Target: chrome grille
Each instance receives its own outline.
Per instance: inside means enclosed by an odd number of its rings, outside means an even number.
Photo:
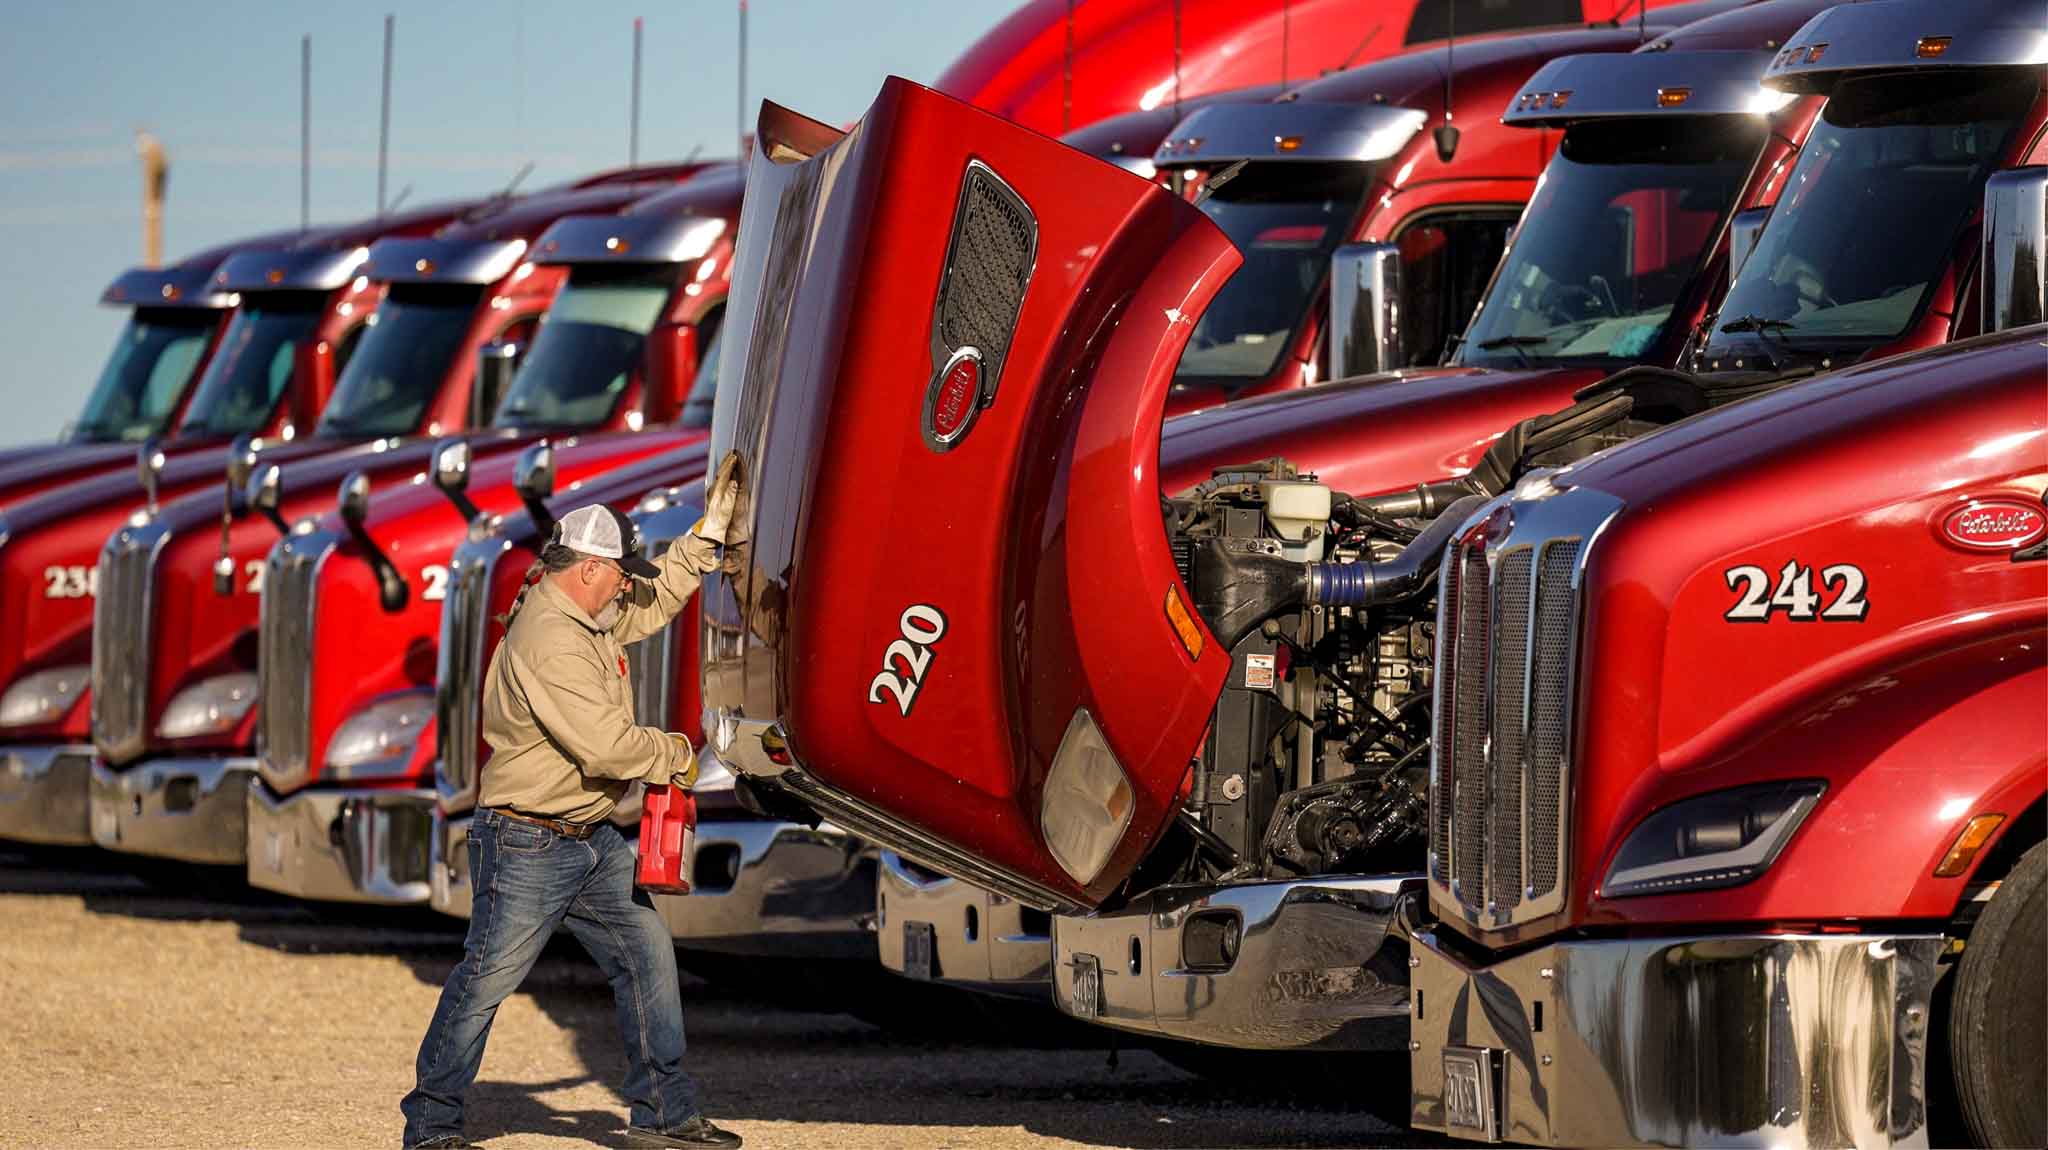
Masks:
[[[1449,546],[1440,575],[1437,728],[1430,794],[1432,829],[1430,876],[1434,901],[1473,924],[1488,930],[1528,921],[1561,910],[1570,795],[1571,730],[1581,604],[1580,583],[1587,543],[1619,505],[1599,492],[1572,492],[1540,502],[1497,502],[1464,528]]]
[[[260,746],[259,771],[278,790],[293,789],[308,777],[311,765],[311,702],[317,580],[322,566],[339,541],[337,535],[317,532],[288,536],[273,547],[266,561],[259,627]]]
[[[436,678],[436,783],[444,809],[461,810],[473,804],[478,782],[481,695],[486,643],[490,625],[490,590],[497,561],[511,548],[508,541],[496,537],[462,543],[453,556],[447,596],[443,603]]]
[[[108,539],[98,561],[92,631],[91,720],[94,743],[107,762],[118,765],[139,757],[146,749],[148,734],[148,699],[154,631],[154,577],[156,560],[171,532],[163,521],[152,519],[144,524],[125,526]]]
[[[952,353],[964,347],[974,347],[983,358],[983,398],[993,397],[1034,266],[1038,228],[1034,217],[1022,198],[983,163],[971,162],[964,177],[937,303],[934,330],[934,368],[941,366]]]

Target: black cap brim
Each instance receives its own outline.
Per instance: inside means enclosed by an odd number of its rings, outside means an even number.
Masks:
[[[617,560],[620,567],[629,574],[639,578],[650,579],[656,578],[660,573],[659,567],[637,552]]]

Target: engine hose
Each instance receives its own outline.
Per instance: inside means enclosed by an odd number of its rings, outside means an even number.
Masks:
[[[1362,561],[1347,564],[1322,562],[1306,564],[1306,595],[1308,603],[1334,607],[1370,607],[1407,599],[1425,588],[1437,571],[1451,534],[1487,500],[1480,495],[1468,495],[1452,504],[1398,554],[1383,562]]]

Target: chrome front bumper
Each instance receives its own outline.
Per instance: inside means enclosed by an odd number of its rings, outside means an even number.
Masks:
[[[1387,945],[1396,904],[1403,892],[1423,889],[1418,876],[1334,877],[1318,879],[1159,888],[1116,915],[1058,916],[1053,919],[1053,996],[1063,1012],[1107,1026],[1227,1047],[1270,1050],[1399,1051],[1409,1042],[1406,952],[1398,936]],[[1188,961],[1191,949],[1214,953],[1211,947],[1190,947],[1186,932],[1191,926],[1211,939],[1234,917],[1238,927],[1234,959],[1228,963]]]
[[[874,867],[868,845],[828,823],[814,828],[781,821],[730,819],[699,822],[689,872],[693,892],[685,896],[655,895],[653,900],[680,946],[731,954],[873,959],[875,943],[870,926],[876,903]]]
[[[89,818],[89,772],[96,751],[89,745],[57,745],[53,746],[11,746],[0,748],[0,839],[64,846],[84,846],[93,844]]]
[[[1928,1144],[1923,1079],[1929,1007],[1943,941],[1939,936],[1785,935],[1565,942],[1485,965],[1469,964],[1445,949],[1441,930],[1413,935],[1413,1126],[1463,1138],[1577,1146],[1888,1146]]]
[[[395,905],[425,903],[429,899],[429,851],[435,796],[432,790],[307,790],[277,799],[259,779],[247,787],[247,875],[250,885],[312,900]]]
[[[924,872],[903,860],[895,851],[883,850],[877,864],[876,936],[882,965],[894,973],[958,986],[986,993],[1045,1000],[1050,996],[1052,947],[1050,916],[967,882]],[[910,932],[927,932],[930,941],[928,969],[909,970]]]
[[[90,772],[90,827],[93,841],[105,849],[199,863],[240,866],[247,858],[247,790],[256,773],[256,759],[248,757],[148,759],[117,771],[95,759]]]

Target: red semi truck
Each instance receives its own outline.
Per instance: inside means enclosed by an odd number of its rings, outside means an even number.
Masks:
[[[1433,556],[1464,513],[1444,513],[1464,493],[1499,491],[1526,457],[1610,442],[1808,373],[1977,331],[1978,204],[2037,178],[2019,167],[2042,146],[2041,70],[2009,28],[2002,38],[2021,59],[1996,67],[1989,47],[1966,52],[1969,15],[1942,14],[1943,27],[1869,57],[1802,53],[1803,88],[1831,95],[1715,322],[1701,325],[1707,375],[1625,371],[1552,420],[1590,376],[1560,380],[1557,351],[1621,310],[1600,287],[1574,323],[1506,326],[1492,356],[1542,371],[1482,371],[1301,391],[1183,420],[1155,447],[1172,362],[1231,258],[1208,231],[1071,171],[1060,182],[1119,214],[1105,222],[1040,182],[1052,163],[902,86],[886,89],[874,112],[885,126],[803,163],[756,170],[756,193],[803,203],[830,173],[832,194],[810,213],[808,278],[759,284],[747,270],[773,255],[742,250],[734,317],[762,290],[774,323],[754,336],[755,361],[724,374],[714,454],[740,449],[756,479],[753,555],[742,575],[706,583],[705,685],[710,741],[749,787],[779,790],[929,866],[973,879],[1020,904],[1080,912],[1054,919],[1058,1001],[1085,1017],[1125,1001],[1146,1025],[1197,1016],[1220,996],[1280,987],[1233,1024],[1243,1045],[1404,1045],[1409,1004],[1398,948],[1382,948],[1403,873],[1422,871],[1431,684],[1448,691],[1434,664]],[[900,314],[931,312],[930,286],[902,271],[945,256],[944,212],[865,193],[900,146],[987,180],[923,140],[928,126],[966,140],[1037,214],[1041,251],[1117,252],[1119,244],[1155,244],[1146,258],[1079,265],[1057,286],[1023,279],[1008,289],[1000,362],[957,373],[937,356],[929,385],[901,378],[905,347],[927,333],[843,325],[829,300],[876,284],[859,251],[886,240]],[[1769,322],[1859,302],[1885,319],[1856,328],[1839,312],[1807,342]],[[1888,260],[1869,247],[1808,245],[1811,230],[1916,234]],[[1266,952],[1274,912],[1338,946]],[[1790,299],[1794,315],[1731,311],[1762,284]],[[933,450],[934,415],[954,410],[973,438]],[[858,476],[837,442],[851,428],[867,447]],[[822,353],[784,356],[785,323]],[[1077,371],[1089,382],[1040,394],[1038,381]],[[1902,6],[1871,4],[1836,10],[1881,20]],[[942,477],[956,459],[976,477],[960,487]],[[1158,527],[1159,490],[1184,491]],[[1088,309],[1122,307],[1113,331]],[[788,239],[745,233],[773,251]]]
[[[1058,0],[1029,0],[967,50],[934,82],[935,89],[1050,137],[1061,135],[1131,111],[1174,110],[1181,102],[1260,84],[1298,84],[1457,34],[1467,36],[1584,22],[1612,24],[1639,16],[1636,0],[1519,0],[1509,3],[1456,4],[1456,0],[1386,0],[1365,6],[1344,0],[1094,0],[1083,5]],[[1676,0],[1643,0],[1653,12]]]
[[[1706,19],[1660,36],[1638,54],[1567,56],[1540,69],[1506,104],[1505,123],[1520,130],[1569,128],[1479,313],[1452,366],[1407,376],[1455,388],[1483,365],[1485,386],[1538,388],[1547,402],[1564,403],[1572,389],[1633,362],[1671,365],[1726,284],[1728,260],[1722,231],[1757,224],[1777,195],[1818,102],[1771,99],[1759,105],[1757,83],[1774,49],[1825,3],[1778,1]],[[943,878],[885,851],[881,861],[881,953],[886,966],[912,976],[973,983],[981,989],[1043,997],[1050,974],[1050,921],[1043,911],[966,883]],[[1149,989],[1116,983],[1132,996],[1105,1003],[1104,1022],[1214,1042],[1227,1041],[1236,1003],[1220,995],[1200,1017],[1157,1016]],[[1267,1011],[1262,1045],[1285,1041],[1284,1030]],[[1394,707],[1413,692],[1393,685],[1373,703]],[[1688,99],[1660,106],[1655,91],[1685,89]],[[1387,376],[1341,385],[1346,392],[1391,384]],[[1587,303],[1595,291],[1628,300],[1611,308]],[[1168,421],[1166,437],[1175,440],[1181,426],[1214,422],[1196,418]],[[1123,918],[1099,920],[1105,934],[1129,930]],[[1569,92],[1564,107],[1552,107],[1551,92]],[[1288,932],[1262,931],[1269,945]],[[1089,924],[1069,922],[1069,938]]]
[[[469,444],[439,448],[424,484],[324,517],[315,530],[281,541],[269,556],[260,645],[265,701],[258,780],[247,787],[247,873],[251,884],[307,898],[394,903],[427,903],[439,728],[435,684],[456,654],[437,649],[443,611],[466,601],[479,577],[465,563],[466,553],[499,536],[507,519],[550,526],[554,512],[601,500],[630,510],[648,490],[700,477],[710,389],[693,404],[690,387],[712,353],[738,214],[741,169],[712,170],[615,215],[565,217],[539,238],[533,258],[567,277],[495,415],[498,426],[568,436],[529,447],[515,469],[504,455],[473,464]],[[430,556],[438,591],[394,607],[378,604],[378,555]],[[375,634],[359,635],[348,622],[375,611]]]
[[[469,427],[481,431],[465,447],[478,456],[507,455],[525,441],[516,429],[485,432],[493,373],[482,354],[526,339],[562,282],[560,271],[527,257],[541,232],[566,214],[625,205],[671,183],[660,180],[600,183],[498,204],[429,236],[380,240],[371,246],[360,283],[387,293],[308,444],[326,453],[280,465],[268,453],[231,459],[229,491],[200,493],[153,510],[111,533],[98,560],[104,590],[94,628],[92,730],[98,757],[90,771],[90,827],[93,840],[109,848],[240,867],[244,861],[246,792],[259,764],[253,753],[259,710],[258,603],[270,574],[264,555],[297,517],[319,513],[339,482],[357,529],[373,490],[423,479],[433,435]],[[405,551],[374,548],[375,601],[384,613],[432,613],[445,584],[444,549],[429,548],[424,562]],[[237,515],[236,486],[253,470],[252,488]],[[432,653],[411,662],[413,675],[431,675]],[[572,398],[535,394],[535,404]]]
[[[70,424],[57,442],[25,445],[0,451],[0,506],[18,502],[82,476],[132,464],[138,443],[151,438],[171,435],[210,356],[232,316],[237,296],[212,282],[222,263],[235,252],[286,247],[301,238],[295,233],[257,237],[197,253],[167,268],[131,268],[110,284],[101,297],[101,304],[129,309],[130,314],[77,420]]]

